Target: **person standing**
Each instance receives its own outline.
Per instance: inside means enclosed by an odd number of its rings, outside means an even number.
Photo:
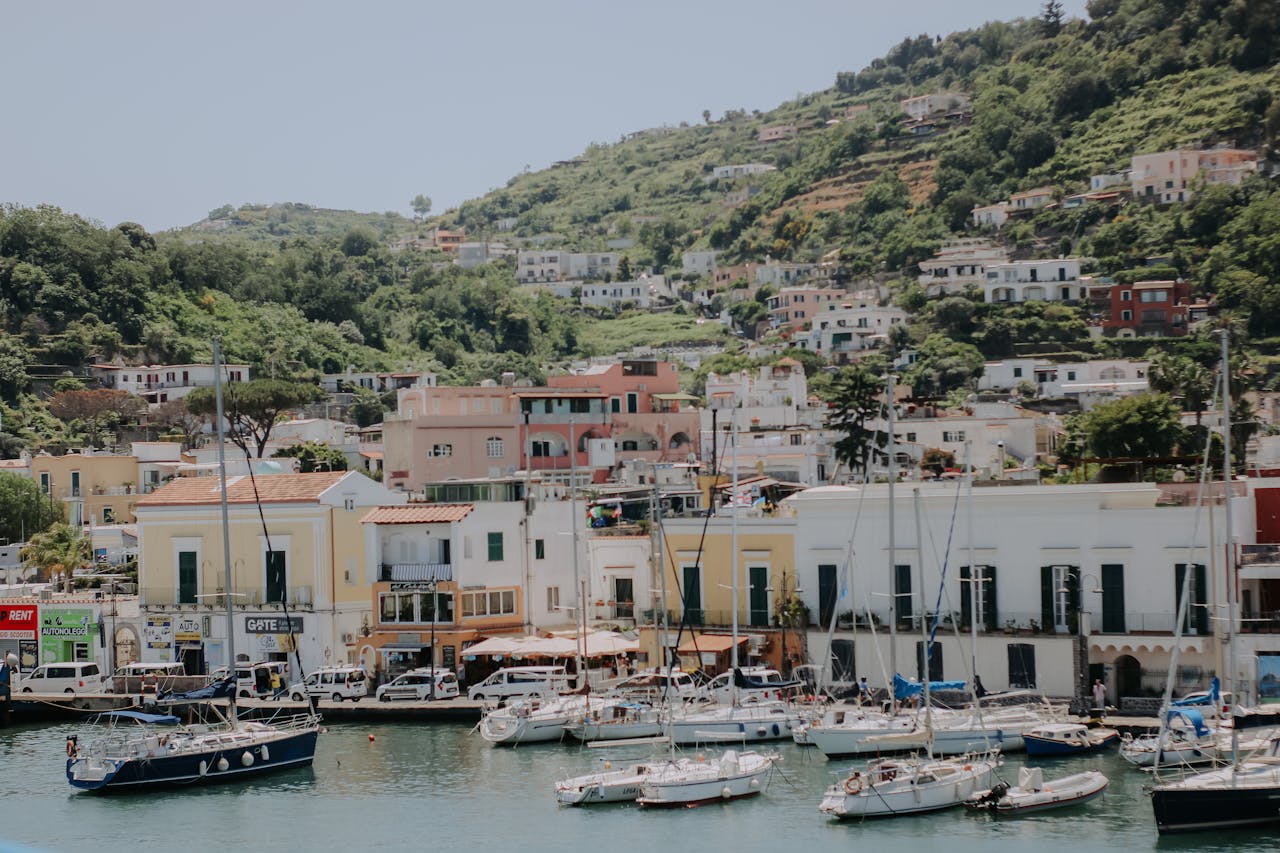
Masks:
[[[7,655],[0,653],[0,720],[7,725],[10,708],[12,669]]]
[[[1093,707],[1097,709],[1102,709],[1106,708],[1107,688],[1100,679],[1096,679],[1092,687]]]

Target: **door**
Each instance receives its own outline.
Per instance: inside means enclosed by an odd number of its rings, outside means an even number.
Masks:
[[[615,577],[614,583],[615,618],[634,618],[634,582],[632,578]]]
[[[752,566],[748,568],[749,590],[749,625],[753,627],[767,627],[769,623],[769,603],[768,568],[763,566]]]
[[[837,598],[837,575],[838,567],[833,564],[819,564],[818,569],[819,607],[819,625],[825,629],[830,629],[832,619],[835,610]]]
[[[943,669],[942,648],[939,643],[933,642],[930,647],[928,657],[928,681],[941,681],[943,677]],[[924,681],[924,641],[916,641],[917,653],[917,679]]]
[[[265,600],[269,603],[275,603],[284,601],[286,592],[286,568],[285,553],[277,551],[271,551],[266,554],[266,585]]]
[[[197,604],[197,556],[196,552],[183,551],[178,554],[178,604]]]
[[[1007,648],[1008,660],[1008,681],[1010,688],[1019,689],[1032,689],[1036,687],[1035,645],[1028,643],[1010,643]]]
[[[684,622],[690,625],[702,625],[704,620],[704,614],[702,608],[700,566],[683,566],[683,599]]]

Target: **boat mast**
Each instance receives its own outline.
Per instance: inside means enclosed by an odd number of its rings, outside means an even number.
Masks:
[[[927,600],[925,596],[924,573],[924,553],[920,512],[920,491],[918,486],[913,489],[913,497],[916,533],[916,545],[918,572],[921,600],[920,619],[922,644],[919,659],[923,689],[923,697],[925,717],[926,745],[928,756],[933,758],[933,737],[931,725],[930,663],[931,659],[929,638],[927,628]]]
[[[577,614],[575,620],[575,630],[580,636],[575,650],[579,690],[588,686],[585,649],[586,637],[586,599],[585,582],[580,578],[577,494],[577,470],[576,465],[577,443],[575,436],[575,421],[571,418],[569,422],[569,451],[571,466],[570,490],[572,525],[572,562],[576,595],[578,604]]]
[[[967,478],[967,498],[966,505],[969,571],[970,622],[971,634],[971,674],[974,679],[975,705],[981,710],[981,701],[977,694],[977,682],[978,678],[976,649],[978,642],[978,626],[980,607],[984,605],[983,586],[986,578],[981,578],[974,557],[973,471],[971,453],[973,441],[967,440],[965,444],[965,474]]]
[[[888,437],[888,550],[890,587],[889,594],[890,672],[890,683],[889,688],[891,708],[897,709],[896,693],[891,680],[897,675],[896,658],[896,629],[898,606],[895,524],[895,508],[894,485],[896,477],[896,448],[894,390],[896,377],[891,371],[887,378]]]
[[[1225,578],[1227,587],[1228,621],[1228,674],[1227,683],[1233,707],[1238,698],[1237,672],[1237,645],[1235,638],[1237,596],[1235,570],[1234,535],[1232,524],[1232,472],[1231,411],[1229,349],[1229,331],[1224,327],[1221,331],[1221,360],[1223,448]],[[1238,728],[1234,723],[1234,708],[1232,708],[1233,723],[1231,732],[1233,781],[1239,766],[1239,739]]]
[[[731,559],[732,619],[732,636],[731,665],[734,670],[739,669],[739,656],[738,643],[739,629],[738,606],[739,602],[738,501],[738,436],[736,423],[737,411],[736,406],[731,417],[731,431],[733,439],[732,457],[731,518]],[[735,686],[733,695],[736,701],[737,691]]]
[[[236,679],[236,662],[234,638],[232,567],[230,552],[229,521],[225,449],[225,425],[221,365],[220,336],[213,336],[213,357],[215,381],[216,415],[218,442],[218,465],[220,481],[220,498],[221,520],[224,557],[224,577],[227,636],[227,654],[229,674],[232,679]],[[230,697],[229,712],[232,722],[236,719],[236,694],[239,690],[233,690]]]

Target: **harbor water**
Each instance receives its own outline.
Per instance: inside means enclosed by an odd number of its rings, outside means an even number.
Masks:
[[[820,753],[785,742],[774,745],[784,758],[760,797],[680,811],[647,811],[630,804],[577,809],[556,806],[554,780],[645,756],[652,747],[601,750],[565,743],[495,749],[463,724],[334,725],[321,737],[314,766],[246,783],[171,791],[105,796],[72,791],[64,777],[64,744],[68,733],[91,739],[92,727],[73,724],[0,728],[0,851],[6,843],[62,853],[93,851],[314,850],[502,850],[563,853],[568,849],[776,851],[780,849],[942,851],[954,853],[1043,850],[1078,851],[1274,851],[1279,830],[1158,837],[1144,787],[1150,777],[1112,754],[1039,761],[1046,778],[1099,768],[1112,779],[1106,796],[1089,804],[1018,818],[972,814],[962,809],[921,816],[839,823],[816,811],[824,788],[854,762],[827,762]],[[1014,782],[1026,756],[1009,756],[1001,775]]]

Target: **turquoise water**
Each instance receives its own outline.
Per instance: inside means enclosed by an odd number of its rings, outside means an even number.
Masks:
[[[1061,851],[1274,851],[1280,831],[1202,834],[1158,839],[1143,786],[1148,777],[1111,754],[1041,762],[1047,778],[1091,768],[1102,769],[1112,780],[1105,797],[1083,806],[1021,818],[995,818],[958,809],[931,815],[854,823],[836,823],[816,812],[824,787],[851,762],[826,762],[819,753],[782,742],[776,746],[785,758],[761,797],[681,811],[645,811],[628,804],[588,809],[560,808],[553,799],[554,780],[589,771],[607,754],[616,761],[645,754],[641,751],[591,750],[556,744],[493,748],[463,725],[380,724],[335,726],[322,736],[314,767],[237,785],[109,797],[73,792],[64,779],[64,744],[67,733],[90,734],[87,727],[65,725],[0,729],[0,840],[63,853],[87,851],[204,851],[220,846],[263,851],[409,851],[474,849],[565,852],[590,847],[606,850],[714,850],[751,851],[864,849],[969,853],[1057,849]],[[1012,756],[1002,773],[1013,781],[1026,757]]]

